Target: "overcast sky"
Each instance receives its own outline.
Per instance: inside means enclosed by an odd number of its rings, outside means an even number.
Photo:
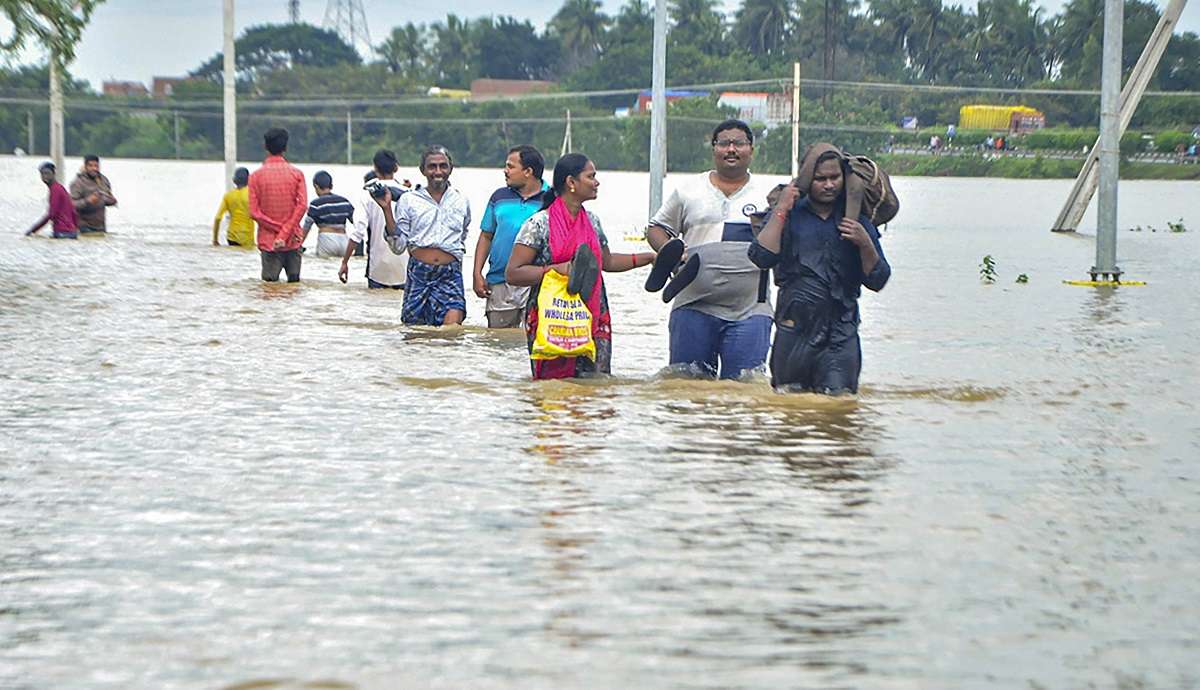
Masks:
[[[153,76],[176,76],[185,74],[222,49],[222,0],[106,0],[96,11],[79,47],[72,72],[98,89],[102,81],[112,79],[141,81],[148,84]],[[379,43],[395,24],[407,22],[428,23],[442,19],[448,11],[469,18],[496,13],[497,3],[492,0],[454,0],[442,3],[398,3],[387,0],[363,0],[373,43]],[[287,0],[236,0],[238,34],[251,25],[287,21]],[[527,0],[501,12],[530,20],[540,28],[562,4],[562,0]],[[323,22],[328,0],[300,0],[301,20],[320,26]],[[1192,2],[1183,15],[1179,30],[1200,32],[1200,2]],[[1060,10],[1064,0],[1041,0],[1040,4],[1052,15]],[[624,0],[602,0],[606,12],[615,14]],[[29,51],[21,57],[25,61],[41,61],[38,51]],[[724,5],[730,14],[740,4],[738,0],[725,0]],[[10,28],[0,17],[0,37],[7,35]],[[1166,0],[1155,0],[1161,9]],[[974,6],[974,0],[966,0],[965,4]]]

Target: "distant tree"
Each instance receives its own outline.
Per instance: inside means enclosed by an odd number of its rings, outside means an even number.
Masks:
[[[474,51],[475,46],[471,36],[471,22],[460,18],[454,14],[448,14],[445,21],[434,23],[431,28],[433,39],[430,68],[431,76],[439,85],[454,88],[467,88],[470,82],[476,75],[476,62],[477,56]]]
[[[1069,85],[1094,87],[1099,85],[1101,56],[1103,41],[1103,0],[1068,0],[1060,15],[1052,20],[1048,34],[1050,49],[1047,59],[1049,73]],[[1135,65],[1161,14],[1154,4],[1145,0],[1126,0],[1124,6],[1123,39],[1123,69],[1126,73]]]
[[[520,21],[508,16],[502,16],[495,19],[481,18],[472,24],[472,41],[474,45],[474,54],[478,55],[478,76],[507,79],[541,79],[547,77],[554,68],[558,55],[558,42],[539,35],[529,21]]]
[[[979,0],[973,29],[969,40],[986,83],[1022,86],[1042,79],[1046,73],[1046,52],[1047,38],[1041,16],[1041,9],[1034,7],[1031,0]]]
[[[1200,35],[1191,32],[1173,37],[1168,45],[1158,72],[1158,79],[1163,90],[1200,91]]]
[[[63,66],[72,61],[83,30],[87,24],[93,11],[104,0],[0,0],[0,11],[12,26],[8,40],[0,39],[0,52],[14,53],[27,46],[30,38],[36,39],[36,43],[47,46]]]
[[[757,56],[772,56],[783,55],[788,49],[788,42],[794,23],[791,3],[787,0],[744,0],[742,6],[736,11],[732,34],[738,46]]]
[[[564,55],[571,69],[591,63],[600,53],[604,44],[605,34],[611,20],[600,11],[602,6],[599,0],[567,0],[548,24],[548,30],[560,41]]]
[[[670,0],[668,12],[672,23],[671,32],[672,44],[695,46],[706,52],[717,52],[725,54],[725,17],[717,10],[718,0]]]
[[[248,28],[235,43],[236,67],[239,79],[253,79],[258,73],[303,66],[361,65],[360,55],[334,32],[303,23],[302,24],[262,25]],[[190,76],[220,81],[223,75],[223,52],[218,54],[193,71]]]
[[[653,41],[653,10],[645,0],[627,0],[618,13],[605,37],[604,46],[604,52],[618,45],[649,44]]]
[[[415,79],[422,74],[427,53],[428,31],[424,25],[417,25],[409,22],[402,26],[394,28],[388,38],[374,49],[387,64],[390,71]]]

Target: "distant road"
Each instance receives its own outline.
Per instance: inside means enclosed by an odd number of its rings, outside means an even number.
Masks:
[[[1087,154],[1083,150],[1047,149],[982,150],[976,147],[948,147],[933,153],[928,147],[892,146],[891,154],[934,156],[968,156],[994,158],[1006,157],[1027,158],[1041,157],[1048,159],[1073,160],[1083,160]],[[1150,153],[1142,152],[1125,158],[1135,162],[1169,164],[1197,164],[1200,160],[1195,156],[1179,158],[1175,153]]]

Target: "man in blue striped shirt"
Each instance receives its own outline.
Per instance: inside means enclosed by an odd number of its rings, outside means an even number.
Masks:
[[[304,236],[306,240],[311,227],[315,224],[318,228],[317,257],[333,256],[340,257],[345,254],[348,243],[346,232],[346,223],[353,220],[354,209],[352,203],[342,196],[332,193],[333,185],[331,175],[325,171],[319,171],[313,177],[313,185],[316,196],[309,205],[303,224]]]
[[[505,186],[495,191],[489,200],[480,225],[481,233],[477,242],[474,258],[473,288],[476,295],[486,300],[485,311],[490,328],[516,328],[522,326],[530,288],[513,286],[505,282],[505,271],[516,236],[526,220],[541,209],[543,194],[549,187],[543,182],[544,158],[534,146],[522,145],[510,149],[504,168]],[[485,262],[490,266],[486,276],[483,272]]]

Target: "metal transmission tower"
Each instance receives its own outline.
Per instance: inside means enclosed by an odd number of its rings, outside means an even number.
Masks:
[[[291,24],[298,24],[300,21],[300,0],[288,0],[288,8],[289,20]]]
[[[362,0],[329,0],[323,23],[325,28],[334,31],[348,44],[365,57],[370,56],[373,50],[369,32],[366,14],[363,7]]]

